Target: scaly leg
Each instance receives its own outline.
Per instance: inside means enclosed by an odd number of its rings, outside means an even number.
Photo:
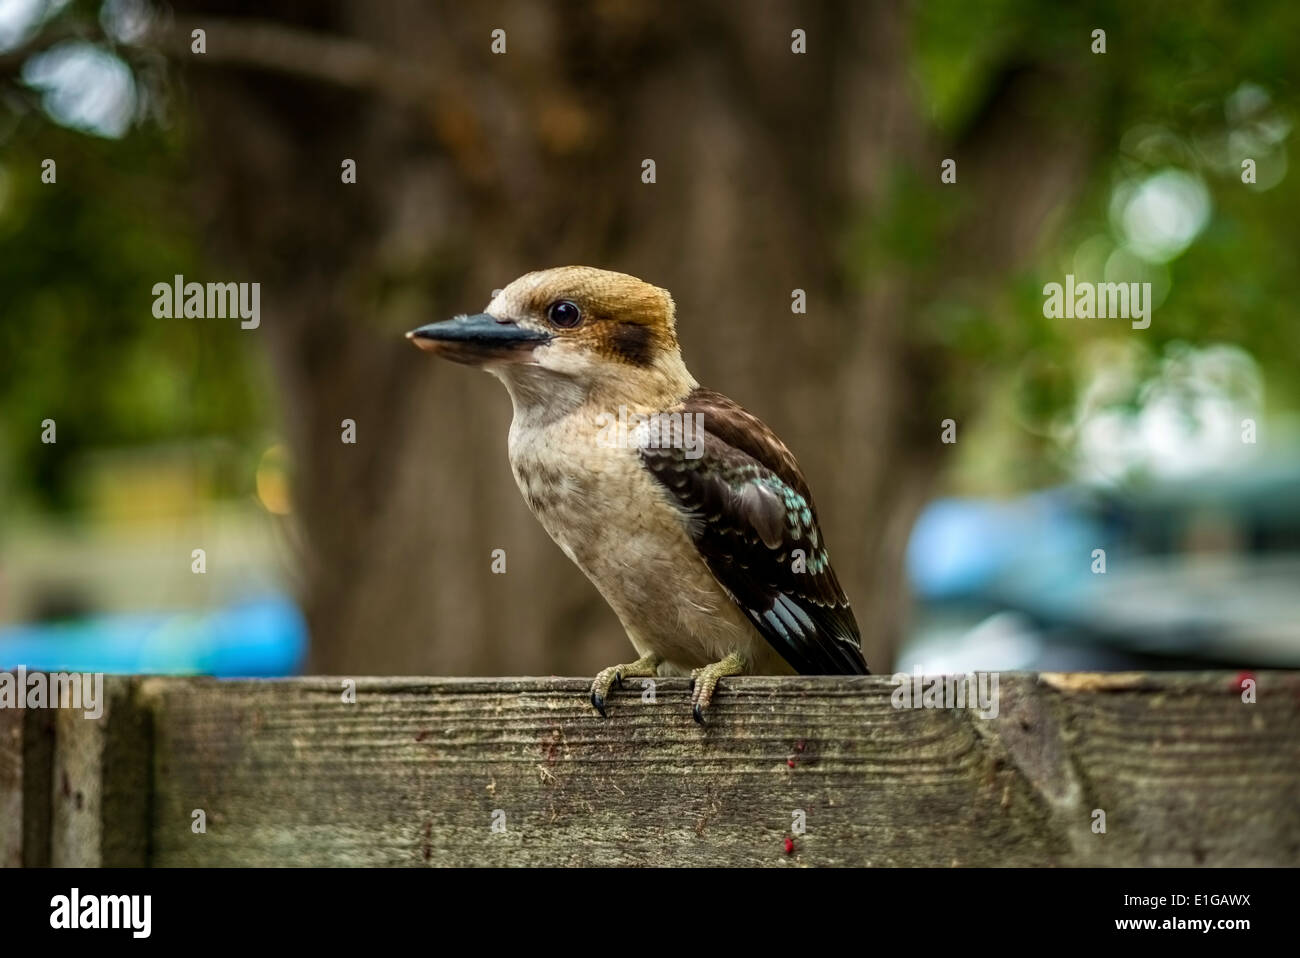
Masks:
[[[657,673],[657,667],[662,659],[654,653],[648,653],[633,663],[612,666],[604,669],[595,677],[591,690],[591,703],[603,717],[607,717],[605,709],[606,699],[612,685],[617,685],[621,688],[623,678],[654,677]]]
[[[693,717],[698,724],[704,724],[703,712],[710,704],[719,679],[723,677],[742,674],[745,670],[745,665],[739,653],[731,653],[720,661],[692,671],[692,691]]]

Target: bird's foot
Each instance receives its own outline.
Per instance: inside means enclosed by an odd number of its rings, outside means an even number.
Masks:
[[[719,680],[724,677],[741,674],[744,670],[744,663],[738,653],[732,653],[720,661],[692,671],[692,703],[694,720],[700,724],[704,724],[704,710],[708,708]]]
[[[626,678],[651,677],[657,675],[657,668],[661,660],[657,655],[649,654],[632,663],[612,666],[604,669],[596,675],[591,688],[591,704],[602,716],[606,718],[606,699],[612,686],[622,687],[622,680]]]

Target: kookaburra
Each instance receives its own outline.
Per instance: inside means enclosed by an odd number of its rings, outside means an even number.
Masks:
[[[507,447],[514,476],[528,506],[565,554],[585,573],[617,614],[639,658],[601,670],[593,682],[590,701],[603,716],[610,687],[626,678],[691,674],[693,715],[700,722],[721,677],[742,674],[867,674],[857,624],[829,561],[809,489],[791,452],[763,422],[727,397],[699,385],[681,359],[670,293],[626,274],[572,266],[527,273],[494,295],[485,312],[427,325],[406,334],[417,345],[456,362],[483,367],[504,382],[514,405]]]

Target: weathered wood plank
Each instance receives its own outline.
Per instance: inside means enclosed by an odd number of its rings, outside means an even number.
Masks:
[[[23,863],[23,814],[24,806],[23,783],[24,775],[23,752],[23,714],[18,709],[0,709],[0,867],[20,867]]]
[[[81,709],[51,709],[55,728],[55,745],[50,796],[50,864],[58,867],[141,866],[148,865],[149,817],[151,810],[151,713],[139,706],[136,691],[139,679],[111,675],[105,680],[103,716],[89,720]]]
[[[983,721],[970,710],[894,709],[887,678],[745,678],[725,681],[706,729],[690,721],[685,680],[660,680],[653,705],[631,690],[618,695],[605,721],[589,709],[585,679],[357,679],[356,704],[345,704],[338,678],[234,683],[199,679],[146,679],[139,686],[140,703],[154,715],[151,862],[158,865],[312,864],[457,865],[738,865],[1297,864],[1300,854],[1300,674],[1260,672],[1257,704],[1244,704],[1228,673],[1136,676],[1002,674],[999,717]],[[1094,809],[1106,813],[1106,833],[1093,833]],[[206,813],[206,834],[192,831],[195,809]],[[806,815],[807,834],[791,834],[796,812]]]
[[[48,710],[14,708],[0,709],[0,867],[45,866],[50,865],[50,793],[54,747],[54,717]]]
[[[23,747],[24,743],[23,711],[15,709],[0,709],[0,867],[17,867],[23,865],[24,781]]]
[[[105,676],[102,714],[90,719],[81,707],[0,708],[0,867],[148,865],[149,817],[151,810],[151,713],[137,705],[137,678]]]

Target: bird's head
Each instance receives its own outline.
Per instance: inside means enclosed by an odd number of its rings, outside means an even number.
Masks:
[[[675,309],[670,293],[629,275],[582,266],[566,266],[529,273],[511,282],[492,299],[485,312],[424,326],[406,334],[414,344],[453,361],[483,367],[504,380],[517,404],[593,401],[624,401],[637,403],[674,402],[694,385],[681,360],[675,326]]]

